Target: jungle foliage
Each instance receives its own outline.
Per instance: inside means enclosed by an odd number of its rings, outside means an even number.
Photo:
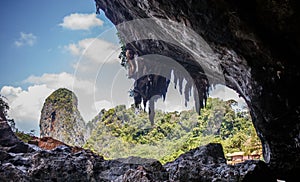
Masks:
[[[181,154],[199,146],[207,144],[211,142],[218,142],[222,144],[225,154],[237,151],[244,151],[247,155],[254,151],[261,150],[261,144],[252,123],[248,110],[244,109],[238,109],[237,104],[234,100],[225,101],[215,98],[209,98],[207,102],[206,108],[202,109],[200,115],[191,110],[179,112],[168,112],[156,111],[155,121],[155,125],[151,126],[148,118],[148,114],[142,111],[138,114],[135,113],[134,107],[126,108],[125,105],[120,105],[114,108],[107,110],[102,110],[88,125],[92,130],[91,136],[83,147],[104,156],[107,159],[111,159],[132,156],[138,156],[148,158],[154,158],[159,160],[163,163],[174,160]]]

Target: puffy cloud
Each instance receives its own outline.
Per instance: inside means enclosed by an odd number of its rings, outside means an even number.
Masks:
[[[27,78],[24,82],[26,83],[37,84],[46,84],[47,86],[48,87],[53,89],[56,88],[65,87],[71,89],[74,81],[74,77],[71,74],[64,72],[57,74],[48,74],[46,73],[41,76],[31,76]]]
[[[23,92],[22,91],[22,88],[20,87],[14,87],[8,86],[4,86],[1,90],[1,94],[5,96],[10,100],[14,100],[14,98],[18,97],[19,93]]]
[[[27,133],[31,129],[39,130],[38,125],[40,117],[40,112],[42,108],[45,98],[54,90],[49,88],[45,84],[39,85],[29,86],[27,90],[23,90],[22,88],[18,87],[6,86],[2,87],[0,94],[7,97],[10,108],[9,113],[8,111],[9,116],[15,120],[18,128],[20,125],[23,130],[27,129]]]
[[[15,41],[15,45],[18,47],[24,46],[29,45],[27,46],[32,46],[36,43],[37,39],[37,38],[34,34],[30,33],[26,34],[28,33],[20,32],[20,36],[18,40]]]
[[[72,55],[80,57],[80,61],[86,61],[84,62],[90,61],[98,64],[99,63],[113,63],[118,61],[120,60],[117,60],[119,52],[120,52],[120,47],[110,42],[97,38],[89,38],[81,40],[79,42],[75,44],[73,43],[66,46],[65,45],[65,49],[71,53]]]
[[[67,45],[69,46],[65,46],[65,49],[68,51],[73,55],[80,55],[81,54],[81,50],[80,49],[76,44],[72,43],[72,44]]]
[[[101,26],[103,25],[103,21],[97,18],[96,15],[97,14],[81,14],[75,13],[64,17],[63,22],[60,24],[59,25],[65,28],[73,30],[88,30],[93,27],[97,26]]]
[[[79,77],[76,77],[72,74],[67,73],[65,72],[61,72],[63,73],[54,74],[50,74],[46,73],[41,76],[31,76],[27,78],[24,82],[26,83],[37,84],[46,84],[48,88],[54,89],[63,88],[67,88],[71,90],[79,90],[83,91],[87,93],[92,93],[93,87],[94,89],[94,84],[93,82],[88,80],[84,80]]]
[[[113,104],[109,101],[105,100],[101,100],[96,102],[95,103],[96,109],[99,111],[103,109],[106,109],[107,110],[113,107]]]
[[[232,99],[236,101],[237,101],[239,106],[242,107],[246,106],[245,100],[241,97],[233,90],[223,85],[216,85],[215,88],[214,88],[210,91],[209,96],[215,98],[219,98],[226,101]]]

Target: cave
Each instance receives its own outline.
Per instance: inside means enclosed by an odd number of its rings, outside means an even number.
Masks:
[[[127,48],[133,51],[140,57],[151,55],[161,55],[172,59],[179,63],[189,74],[196,89],[197,103],[196,107],[201,113],[201,108],[205,106],[205,102],[208,87],[217,84],[222,84],[234,90],[245,100],[250,111],[254,127],[262,143],[264,160],[276,178],[289,181],[298,177],[297,173],[300,169],[300,109],[298,95],[300,91],[296,85],[299,81],[300,74],[298,61],[300,57],[300,29],[299,25],[300,19],[300,8],[296,0],[265,1],[211,0],[184,0],[164,1],[158,0],[144,1],[122,0],[95,0],[98,14],[102,9],[105,14],[115,25]]]

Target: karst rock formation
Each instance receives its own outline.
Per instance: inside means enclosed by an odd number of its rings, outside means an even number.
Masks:
[[[85,142],[86,138],[85,137],[85,123],[79,112],[78,107],[78,101],[76,95],[71,91],[65,88],[60,88],[47,97],[45,101],[41,112],[40,125],[40,137],[51,137],[58,140],[63,142],[69,145],[78,146],[82,146]]]

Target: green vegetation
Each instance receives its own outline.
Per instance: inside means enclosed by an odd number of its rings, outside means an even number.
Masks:
[[[72,112],[75,110],[74,106],[77,106],[77,98],[75,94],[71,91],[65,88],[61,88],[55,91],[48,97],[47,98],[45,103],[53,103],[55,109],[60,109],[64,108],[68,111]]]
[[[207,102],[207,107],[202,110],[200,115],[193,111],[188,111],[164,113],[161,111],[156,111],[155,126],[152,127],[148,118],[148,114],[141,111],[136,115],[133,107],[127,109],[123,104],[107,111],[103,110],[93,120],[88,123],[89,127],[93,127],[91,136],[83,147],[93,151],[109,159],[132,156],[139,156],[149,158],[154,158],[159,160],[163,163],[174,160],[181,154],[199,146],[207,144],[210,142],[218,142],[222,144],[224,149],[224,153],[230,153],[236,151],[244,151],[247,155],[254,151],[260,150],[261,146],[260,141],[257,136],[250,117],[248,111],[244,110],[235,111],[233,108],[237,103],[233,100],[224,102],[218,99],[209,98]]]
[[[19,139],[26,143],[27,143],[35,138],[33,134],[31,133],[26,133],[22,131],[16,131],[15,134]]]
[[[120,49],[121,47],[121,51],[119,55],[119,59],[121,60],[121,66],[125,67],[126,68],[127,68],[127,64],[126,51],[126,46],[124,41],[119,32],[117,32],[117,36],[119,39],[119,44],[121,45]]]

